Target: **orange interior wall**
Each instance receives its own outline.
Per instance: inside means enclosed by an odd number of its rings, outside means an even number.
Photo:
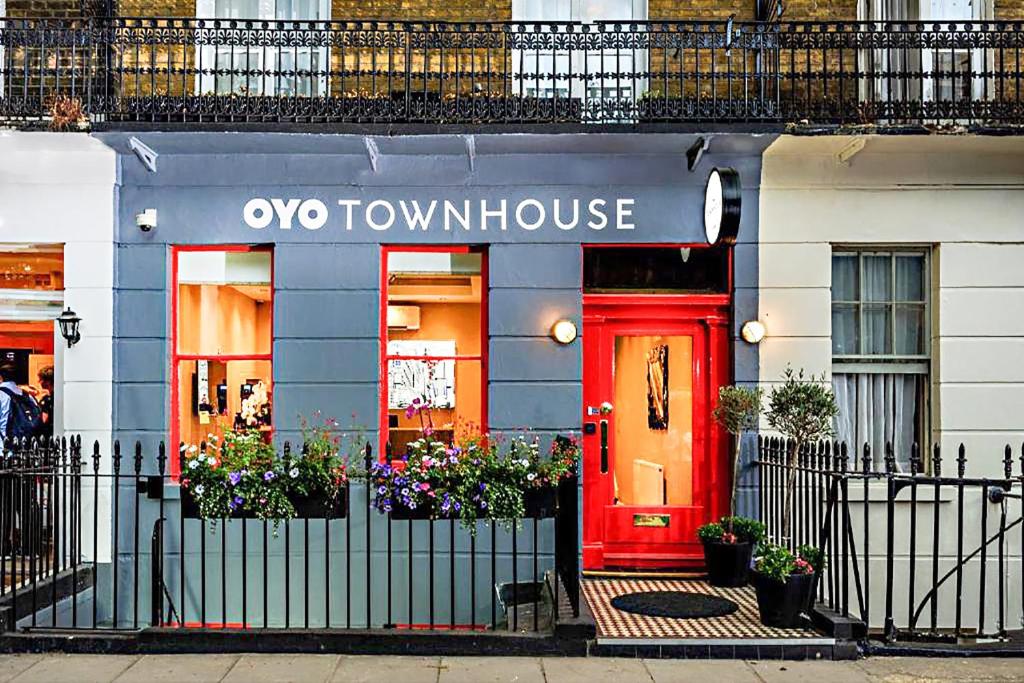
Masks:
[[[229,355],[244,354],[269,354],[271,350],[270,320],[271,304],[258,302],[229,286],[219,285],[180,285],[178,301],[178,352],[188,354]]]

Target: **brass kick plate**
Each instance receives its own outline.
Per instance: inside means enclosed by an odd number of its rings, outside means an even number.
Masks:
[[[664,528],[668,528],[670,524],[670,515],[654,514],[634,514],[633,519],[633,527]]]

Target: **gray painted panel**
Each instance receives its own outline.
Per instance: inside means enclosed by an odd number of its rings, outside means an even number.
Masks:
[[[489,252],[489,274],[491,287],[518,287],[579,289],[582,281],[582,251],[578,244],[562,245],[522,244],[524,245],[496,245]]]
[[[341,383],[323,384],[299,384],[282,382],[276,385],[274,394],[276,402],[274,420],[275,427],[287,430],[297,430],[300,416],[311,417],[318,411],[323,415],[336,418],[343,429],[358,427],[370,427],[377,424],[378,406],[378,394],[376,384],[345,384]]]
[[[162,339],[139,339],[119,338],[114,341],[114,360],[115,380],[119,382],[165,382],[167,378],[169,343]]]
[[[275,341],[273,350],[275,383],[290,382],[376,382],[379,374],[379,343],[375,339],[341,340],[283,339]]]
[[[168,285],[168,251],[164,244],[138,244],[132,245],[120,244],[117,250],[117,260],[115,278],[116,287],[122,289],[143,289],[164,290]]]
[[[141,290],[117,290],[114,296],[114,336],[119,337],[148,337],[163,338],[166,334],[166,327],[169,311],[165,291]]]
[[[165,429],[168,423],[166,412],[168,405],[169,385],[162,383],[141,383],[137,384],[121,383],[114,387],[115,398],[116,422],[118,430],[155,431]]]
[[[375,291],[359,290],[355,291],[333,290],[284,290],[276,293],[274,301],[274,334],[276,338],[355,338],[376,337],[379,333],[379,294]]]
[[[509,380],[514,381],[582,381],[582,340],[566,345],[562,345],[547,337],[526,339],[520,338],[495,338],[490,341],[489,370],[489,378],[493,381]]]
[[[490,333],[492,337],[501,336],[543,336],[547,335],[553,323],[562,318],[568,318],[576,321],[580,328],[582,300],[579,290],[492,289],[489,298]]]
[[[523,383],[490,382],[489,392],[490,428],[500,429],[579,430],[582,411],[582,385],[578,383],[535,382]]]
[[[377,290],[380,284],[379,275],[380,249],[375,245],[336,244],[314,245],[288,245],[282,244],[275,249],[275,285],[278,290],[297,289],[366,289]]]

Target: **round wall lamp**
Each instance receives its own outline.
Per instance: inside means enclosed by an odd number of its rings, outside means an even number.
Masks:
[[[746,343],[754,344],[758,344],[763,340],[766,335],[766,328],[764,324],[757,320],[752,320],[744,323],[741,329],[741,336]]]
[[[578,334],[576,325],[573,321],[566,319],[561,319],[554,323],[550,330],[550,337],[560,344],[569,344],[577,338]]]
[[[80,340],[79,324],[81,320],[69,306],[67,309],[63,311],[57,319],[62,337],[66,340],[69,349]]]

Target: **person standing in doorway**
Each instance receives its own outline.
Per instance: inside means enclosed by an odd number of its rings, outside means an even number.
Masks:
[[[38,374],[38,378],[41,390],[36,396],[41,412],[41,418],[43,423],[38,434],[44,437],[50,437],[54,435],[53,416],[54,392],[54,369],[51,365],[41,368]]]
[[[13,379],[17,375],[14,366],[9,363],[0,363],[0,436],[6,439],[24,439],[37,436],[43,424],[40,406],[33,397],[22,390]]]

